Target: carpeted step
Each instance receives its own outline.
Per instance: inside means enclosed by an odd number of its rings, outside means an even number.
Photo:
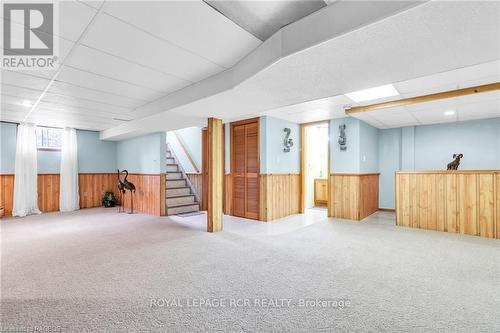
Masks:
[[[166,198],[167,207],[173,207],[178,205],[193,204],[195,203],[195,198],[194,194],[187,194],[189,195],[184,195],[170,196]]]
[[[166,179],[183,179],[182,173],[180,172],[167,172],[166,177]]]
[[[182,187],[186,187],[186,180],[184,179],[166,179],[166,187],[167,189],[172,188]]]
[[[175,187],[167,188],[166,191],[166,196],[169,197],[179,195],[186,195],[191,194],[191,192],[190,188],[186,186],[181,186],[183,187]]]
[[[199,211],[199,203],[196,202],[191,204],[177,205],[172,207],[168,207],[167,211],[169,216],[170,215],[174,215],[183,213],[194,212]]]
[[[178,172],[179,170],[178,165],[176,164],[167,164],[166,167],[166,172]]]

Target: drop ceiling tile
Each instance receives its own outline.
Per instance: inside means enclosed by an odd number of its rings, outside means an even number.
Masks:
[[[478,103],[480,102],[493,100],[500,99],[500,92],[498,89],[497,91],[493,91],[475,94],[461,96],[457,98],[458,102],[459,105],[463,104],[474,103]]]
[[[135,107],[144,103],[144,101],[133,99],[126,97],[103,92],[102,91],[79,87],[62,82],[54,82],[48,91],[48,92],[76,98],[79,99],[85,99],[105,104],[120,106],[126,108],[131,108]]]
[[[95,22],[81,43],[114,55],[118,55],[131,61],[162,72],[166,74],[192,82],[197,82],[224,69],[203,58],[188,52],[173,45],[150,35],[108,15],[101,15]]]
[[[105,92],[111,93],[116,95],[127,96],[134,99],[149,101],[153,100],[163,95],[163,93],[151,89],[106,77],[92,73],[65,66],[58,76],[57,80],[79,86],[98,90]]]
[[[150,2],[146,5],[139,2],[116,2],[112,1],[105,4],[104,11],[110,14],[145,30],[159,37],[227,68],[232,66],[262,42],[202,1],[160,1]]]
[[[22,108],[29,111],[30,107],[29,106],[25,106],[23,103],[26,101],[32,104],[36,103],[36,98],[28,98],[9,95],[3,94],[1,95],[0,96],[0,100],[2,104],[7,104],[15,106]]]
[[[46,87],[50,81],[49,79],[45,78],[37,77],[26,74],[24,71],[12,71],[2,70],[1,84],[7,84],[14,85],[27,88],[30,88],[43,91]]]
[[[86,109],[98,111],[105,113],[109,112],[111,113],[131,115],[134,112],[131,109],[109,104],[101,103],[85,99],[76,98],[71,96],[66,96],[55,94],[48,92],[42,100],[42,102],[65,106],[73,106],[71,107]]]
[[[386,126],[383,123],[377,120],[368,113],[370,112],[363,112],[361,113],[356,113],[352,115],[353,117],[363,121],[364,122],[372,126],[379,128]]]
[[[417,78],[411,80],[400,82],[395,83],[394,85],[398,91],[402,94],[413,94],[423,92],[431,92],[440,91],[442,87],[446,87],[453,86],[457,84],[457,71],[446,71],[448,72],[438,73],[433,75]]]
[[[0,113],[0,121],[20,122],[24,119],[28,112],[19,112],[4,110],[3,109]],[[0,105],[2,108],[3,106],[4,105]]]
[[[44,102],[43,101],[39,103],[39,107],[36,112],[40,109],[41,110],[49,110],[55,112],[65,113],[76,114],[84,115],[94,117],[99,117],[116,118],[128,120],[134,119],[133,118],[130,113],[120,112],[116,110],[110,111],[106,111],[98,110],[87,108],[80,106],[67,105],[58,103]]]
[[[85,129],[98,131],[103,130],[112,126],[119,125],[119,122],[110,121],[94,121],[86,117],[72,116],[62,116],[58,114],[33,113],[29,116],[28,121],[33,122],[40,126],[67,127],[72,127],[80,129]]]
[[[40,96],[42,92],[41,90],[26,88],[19,86],[10,85],[6,84],[2,84],[1,89],[2,96],[3,95],[7,95],[15,97],[19,97],[20,100],[36,100]]]
[[[59,1],[59,36],[63,37],[72,41],[77,41],[96,13],[96,10],[77,1]]]
[[[459,106],[458,111],[458,119],[462,121],[463,120],[479,119],[495,117],[500,117],[500,97],[499,99],[487,100],[480,102],[463,104]]]
[[[70,66],[112,78],[132,83],[158,91],[168,93],[179,89],[188,85],[189,82],[172,77],[150,69],[87,47],[79,45],[72,56],[67,62]]]
[[[370,116],[382,124],[386,126],[397,126],[411,123],[412,124],[418,124],[414,117],[403,107],[394,107],[396,108],[391,108],[379,110],[368,112]]]
[[[455,110],[457,106],[458,101],[457,98],[448,98],[446,99],[436,100],[434,101],[423,103],[414,104],[405,106],[406,110],[413,112],[423,110],[439,110],[439,109],[443,111],[450,110]]]
[[[446,115],[445,112],[447,110],[439,109],[425,109],[421,110],[412,112],[412,115],[417,119],[420,124],[428,124],[448,122],[457,121],[457,110],[452,110],[456,112],[452,115]]]
[[[98,10],[104,1],[94,1],[80,0],[76,0],[79,2],[83,4],[93,8]]]
[[[500,75],[500,60],[489,62],[462,68],[457,70],[457,77],[459,82],[466,82],[478,79],[479,78],[487,77],[491,76]]]

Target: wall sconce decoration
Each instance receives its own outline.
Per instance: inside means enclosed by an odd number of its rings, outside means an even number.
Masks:
[[[291,129],[289,128],[284,128],[284,132],[286,133],[285,137],[283,140],[284,149],[282,150],[285,152],[290,152],[290,149],[293,145],[293,139],[290,138]]]
[[[340,133],[338,141],[340,148],[341,151],[346,151],[347,149],[347,142],[345,130],[346,129],[346,125],[344,124],[340,125],[339,126],[339,131]]]

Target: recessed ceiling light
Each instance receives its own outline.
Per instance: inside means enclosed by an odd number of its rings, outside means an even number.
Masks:
[[[388,97],[399,95],[398,91],[395,88],[392,84],[388,84],[390,85],[385,85],[358,91],[344,94],[349,98],[355,102],[360,102],[378,99]]]
[[[32,103],[30,101],[26,100],[24,100],[21,104],[26,107],[32,107]]]
[[[449,111],[445,111],[444,114],[446,116],[451,116],[455,115],[455,111],[453,110],[447,110]]]

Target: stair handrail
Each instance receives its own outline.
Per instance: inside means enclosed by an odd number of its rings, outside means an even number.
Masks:
[[[198,205],[201,205],[201,201],[198,192],[192,183],[190,179],[182,166],[179,161],[176,155],[173,151],[171,146],[169,142],[167,142],[167,148],[171,155],[171,159],[172,157],[176,163],[178,167],[178,169],[181,173],[191,191],[194,195],[196,200],[198,203]]]
[[[194,160],[189,152],[187,147],[181,136],[177,134],[177,133],[174,129],[173,134],[179,143],[184,153],[187,157],[194,169],[196,173],[200,173],[199,169],[196,164]]]

